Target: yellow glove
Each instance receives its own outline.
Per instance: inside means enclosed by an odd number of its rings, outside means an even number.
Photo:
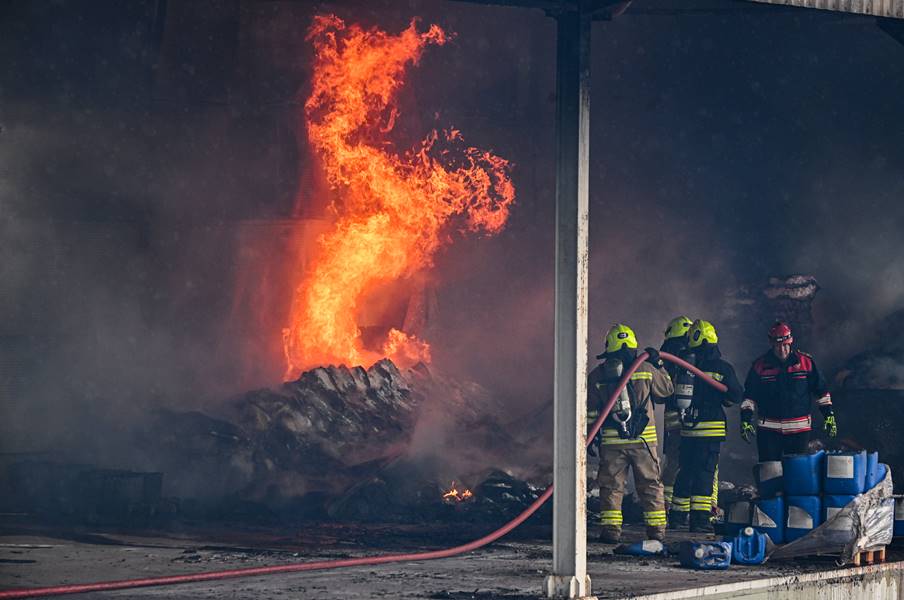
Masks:
[[[741,437],[745,442],[750,443],[752,438],[755,434],[755,428],[751,423],[747,421],[743,421],[741,424]]]
[[[837,435],[837,426],[836,421],[834,415],[829,415],[824,418],[824,425],[823,427],[825,432],[829,438],[835,438]]]

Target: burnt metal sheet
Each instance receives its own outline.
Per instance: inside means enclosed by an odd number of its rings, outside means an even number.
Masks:
[[[880,17],[904,19],[904,0],[748,0],[748,1],[768,4],[799,7],[848,13],[870,15]]]

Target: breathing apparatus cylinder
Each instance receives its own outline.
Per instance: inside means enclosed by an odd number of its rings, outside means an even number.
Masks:
[[[624,433],[627,434],[627,422],[631,419],[632,411],[629,394],[626,385],[621,391],[610,413],[613,418],[619,425]],[[606,380],[619,381],[624,371],[624,366],[621,360],[614,358],[607,358],[603,365],[603,375]]]
[[[686,423],[693,418],[689,413],[692,403],[693,395],[694,391],[695,377],[694,373],[684,369],[680,369],[676,376],[675,389],[675,404],[679,411],[681,421]],[[689,354],[683,357],[689,363],[694,364],[695,354]]]

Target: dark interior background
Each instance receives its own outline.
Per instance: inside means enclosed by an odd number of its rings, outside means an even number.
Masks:
[[[541,12],[439,0],[319,2],[232,0],[114,0],[0,1],[0,390],[0,452],[82,451],[100,447],[109,466],[127,466],[128,455],[104,445],[153,407],[210,408],[234,393],[278,382],[283,370],[279,337],[288,307],[293,259],[283,228],[290,219],[322,217],[329,196],[311,165],[300,120],[312,53],[304,37],[313,14],[331,11],[348,21],[398,32],[414,17],[456,33],[453,43],[428,50],[402,90],[398,140],[416,139],[434,127],[456,126],[470,143],[512,160],[518,199],[506,231],[496,237],[461,240],[442,251],[432,276],[439,301],[431,339],[437,368],[477,381],[503,399],[513,419],[552,401],[555,22]],[[742,285],[761,285],[770,274],[811,273],[822,286],[814,305],[814,332],[807,346],[827,371],[876,341],[880,319],[904,307],[904,205],[904,48],[870,18],[715,0],[637,0],[623,17],[593,24],[590,347],[595,355],[607,326],[619,320],[635,327],[643,345],[658,345],[666,321],[680,313],[711,319],[720,328],[726,294]],[[764,350],[764,338],[723,338],[723,349],[742,377],[753,357]]]

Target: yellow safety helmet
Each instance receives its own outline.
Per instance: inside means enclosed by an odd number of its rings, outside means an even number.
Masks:
[[[634,331],[626,325],[622,324],[615,324],[609,330],[605,339],[605,353],[615,352],[626,346],[627,348],[635,349],[639,346]]]
[[[695,348],[699,347],[705,342],[715,345],[718,341],[718,336],[714,326],[710,322],[699,319],[694,321],[688,333],[689,340],[687,345],[691,348]]]
[[[693,323],[689,317],[685,316],[678,316],[669,322],[664,333],[665,339],[677,338],[682,337],[687,335],[689,330]]]

